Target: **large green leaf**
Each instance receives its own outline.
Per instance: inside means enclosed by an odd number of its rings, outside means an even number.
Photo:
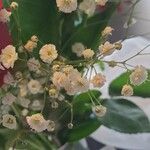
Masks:
[[[111,99],[107,100],[104,100],[103,106],[107,107],[107,111],[106,115],[102,118],[100,118],[101,123],[108,127],[109,128],[116,130],[120,132],[129,133],[137,133],[146,132],[150,132],[150,123],[147,117],[141,109],[137,106],[131,102],[127,100],[123,99]]]
[[[121,91],[124,84],[125,85],[129,79],[129,75],[131,74],[128,73],[124,73],[121,75],[113,81],[112,82],[110,85],[109,90],[109,94],[112,96],[119,96],[121,95]],[[146,81],[146,82],[139,86],[135,86],[134,89],[134,95],[136,96],[145,97],[143,98],[150,97],[150,81]],[[150,78],[150,71],[148,71],[149,73],[149,80]]]

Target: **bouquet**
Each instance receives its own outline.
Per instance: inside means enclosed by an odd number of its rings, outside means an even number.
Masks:
[[[131,96],[150,97],[149,70],[138,63],[136,67],[127,62],[135,57],[142,55],[149,55],[143,51],[150,46],[148,45],[134,55],[125,60],[119,61],[104,59],[115,52],[119,53],[122,48],[122,41],[110,42],[109,39],[115,29],[108,25],[111,16],[122,2],[119,0],[114,1],[102,0],[22,0],[13,1],[9,0],[3,0],[3,5],[0,11],[0,20],[3,24],[7,24],[11,36],[12,42],[1,49],[0,60],[0,66],[1,72],[6,71],[3,80],[3,84],[0,89],[0,138],[0,149],[21,149],[38,150],[57,149],[66,143],[72,143],[88,136],[102,125],[118,131],[127,133],[150,132],[150,127],[149,120],[141,109],[133,103],[129,101],[124,97]],[[111,68],[118,67],[124,68],[125,73],[118,77],[110,84],[109,89],[110,99],[105,99],[101,97],[101,89],[107,81],[106,76],[102,73],[106,66]],[[131,26],[131,16],[125,26]],[[130,4],[135,5],[135,3]]]

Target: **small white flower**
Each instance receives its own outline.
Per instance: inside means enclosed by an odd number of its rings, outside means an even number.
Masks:
[[[106,114],[107,110],[107,108],[101,105],[96,105],[98,106],[93,106],[92,109],[96,116],[98,117],[102,117]]]
[[[71,12],[76,10],[77,8],[77,0],[56,0],[57,6],[59,9],[61,11],[65,13],[71,13]]]
[[[54,122],[54,121],[49,120],[49,123],[47,129],[49,132],[53,132],[55,130],[55,126],[56,126]]]
[[[18,8],[18,3],[16,2],[12,2],[10,5],[11,10],[12,9],[14,9]]]
[[[105,6],[108,0],[95,0],[96,3],[101,6]]]
[[[28,86],[29,91],[33,94],[41,93],[42,91],[42,87],[39,81],[35,80],[33,80],[33,79],[29,81]]]
[[[10,12],[5,9],[1,9],[0,12],[0,22],[6,23],[10,21],[11,12]]]
[[[132,85],[137,86],[141,85],[143,83],[147,80],[148,77],[148,73],[146,69],[142,66],[136,66],[135,70],[131,73],[130,77],[130,81]]]
[[[3,65],[5,68],[9,69],[10,67],[13,68],[14,66],[15,61],[18,59],[18,53],[17,55],[16,50],[14,46],[10,45],[9,45],[3,49],[2,48],[2,52],[0,56],[0,61]]]
[[[47,44],[45,45],[41,48],[39,53],[40,55],[41,60],[46,63],[50,63],[57,58],[58,55],[55,45],[51,44]]]
[[[16,98],[17,99],[13,94],[9,93],[7,93],[2,99],[2,104],[7,105],[11,105],[14,101],[15,103]]]
[[[29,52],[33,52],[33,48],[34,50],[37,46],[37,42],[35,42],[31,40],[27,41],[27,42],[24,46],[25,49]]]
[[[8,73],[5,75],[3,80],[5,84],[12,85],[13,85],[13,84],[15,81],[13,77],[10,72],[6,72]]]
[[[67,83],[68,80],[66,74],[61,72],[55,72],[53,75],[52,81],[53,83],[57,88],[58,89],[62,88],[63,87],[65,83]]]
[[[106,41],[108,42],[106,42],[103,44],[99,46],[99,49],[102,55],[105,56],[111,55],[115,50],[115,45],[110,43],[111,42]]]
[[[94,52],[94,51],[90,49],[87,49],[83,51],[82,54],[85,59],[89,59],[93,57],[95,53]]]
[[[76,44],[72,45],[72,52],[74,53],[79,57],[83,56],[82,55],[82,53],[85,49],[84,45],[81,43],[74,43]]]
[[[30,58],[27,63],[27,65],[30,71],[37,72],[38,74],[39,71],[40,66],[41,67],[39,60],[38,60],[34,58]]]
[[[37,43],[39,41],[37,36],[35,35],[34,34],[31,38],[31,42],[32,41]]]
[[[16,119],[14,116],[7,114],[5,115],[3,115],[2,124],[4,127],[11,129],[16,129],[17,128],[17,124]]]
[[[27,116],[28,112],[29,113],[28,109],[23,109],[21,112],[22,116]]]
[[[94,13],[96,8],[96,4],[94,0],[84,0],[80,3],[79,8],[79,9],[89,16],[92,16]]]
[[[121,93],[123,96],[132,96],[133,94],[133,90],[132,86],[131,86],[127,84],[123,86]]]
[[[38,132],[42,132],[42,131],[46,130],[49,124],[49,121],[46,121],[43,116],[43,115],[39,113],[40,114],[35,114],[31,116],[27,116],[26,118],[27,122],[29,125],[31,129],[33,129]]]
[[[32,102],[28,99],[23,97],[18,97],[18,101],[22,107],[23,105],[24,108],[28,108],[30,103]]]
[[[94,87],[102,87],[105,83],[106,81],[106,77],[103,75],[99,73],[100,74],[96,74],[91,81],[91,83],[92,83]]]
[[[102,36],[105,36],[112,35],[112,31],[114,30],[112,27],[108,26],[102,31]]]
[[[31,109],[35,111],[37,111],[41,110],[43,106],[39,100],[34,100],[32,104],[31,105]]]

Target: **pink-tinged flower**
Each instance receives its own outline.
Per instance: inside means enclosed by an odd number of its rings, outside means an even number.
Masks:
[[[126,84],[126,85],[123,86],[121,93],[123,96],[132,96],[133,94],[133,89],[131,85]]]
[[[7,74],[5,74],[4,79],[4,83],[10,85],[12,85],[15,81],[13,77],[10,72],[7,72]]]
[[[41,132],[47,129],[48,125],[49,125],[49,121],[45,120],[42,114],[38,113],[39,114],[35,114],[31,116],[27,116],[26,118],[27,122],[31,129],[35,130],[37,132]]]
[[[17,99],[13,94],[9,93],[7,93],[2,99],[2,103],[5,105],[11,105],[14,101],[15,103],[16,98]]]
[[[10,21],[11,12],[10,12],[5,9],[1,9],[0,12],[0,22],[5,23],[6,23]]]

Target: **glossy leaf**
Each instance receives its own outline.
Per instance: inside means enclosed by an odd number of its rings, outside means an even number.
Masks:
[[[131,102],[127,100],[123,99],[110,99],[108,100],[104,100],[103,104],[106,108],[107,106],[107,111],[106,115],[102,118],[100,118],[101,123],[107,127],[118,131],[120,132],[129,133],[137,133],[146,132],[150,132],[150,123],[146,115],[138,106]]]

